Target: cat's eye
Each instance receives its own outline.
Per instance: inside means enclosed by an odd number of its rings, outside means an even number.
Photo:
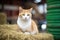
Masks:
[[[29,16],[29,14],[26,15]]]
[[[25,15],[24,13],[23,16]]]

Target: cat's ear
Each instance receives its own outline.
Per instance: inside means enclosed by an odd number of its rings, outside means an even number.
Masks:
[[[21,7],[19,7],[19,12],[22,12],[23,10],[23,8]]]
[[[33,8],[30,8],[29,11],[31,12]]]

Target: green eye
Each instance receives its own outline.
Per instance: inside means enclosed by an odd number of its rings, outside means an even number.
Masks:
[[[29,14],[26,15],[29,16]]]
[[[25,15],[24,13],[23,16]]]

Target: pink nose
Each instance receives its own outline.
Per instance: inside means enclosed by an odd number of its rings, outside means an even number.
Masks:
[[[25,19],[27,19],[26,16]]]

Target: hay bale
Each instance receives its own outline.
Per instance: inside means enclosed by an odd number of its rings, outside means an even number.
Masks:
[[[19,32],[15,29],[17,29],[17,25],[0,25],[0,40],[53,40],[53,36],[51,34],[47,33],[39,33],[35,35],[27,35],[21,32]]]
[[[6,14],[4,13],[0,13],[0,24],[6,24]]]

